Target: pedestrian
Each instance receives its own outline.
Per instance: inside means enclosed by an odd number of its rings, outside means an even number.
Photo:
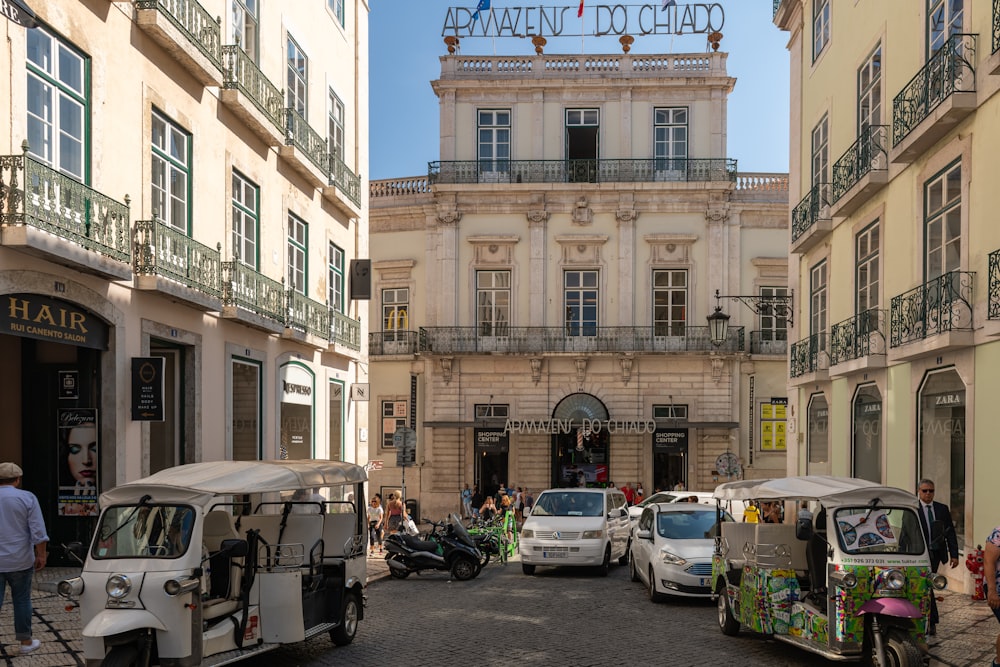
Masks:
[[[934,481],[924,478],[918,483],[919,515],[922,531],[930,553],[931,567],[932,572],[936,572],[940,564],[950,559],[951,569],[958,566],[958,551],[957,536],[948,506],[934,500],[935,486]],[[939,615],[936,603],[936,596],[932,596],[930,622],[927,635],[936,635],[936,626],[939,621]]]
[[[629,482],[626,482],[620,490],[624,493],[626,504],[630,506],[634,504],[635,499],[634,492]]]
[[[480,508],[485,500],[484,496],[480,491],[478,485],[474,485],[471,498],[472,510],[472,515],[474,519],[478,519],[480,516]]]
[[[643,500],[644,496],[644,491],[641,482],[639,482],[635,491],[635,503],[638,504]]]
[[[743,522],[750,523],[759,523],[760,512],[754,501],[752,500],[746,505],[743,515]]]
[[[497,514],[497,508],[493,496],[487,496],[483,504],[479,509],[480,516],[484,522],[490,522]]]
[[[402,500],[393,492],[388,495],[388,503],[385,509],[386,516],[386,527],[390,534],[402,531],[405,525],[406,513]]]
[[[800,521],[806,520],[811,524],[813,519],[813,515],[811,511],[808,506],[808,501],[802,501],[799,508],[797,515],[797,519]]]
[[[530,516],[531,511],[533,508],[535,501],[533,493],[528,488],[524,488],[524,507]]]
[[[472,518],[472,493],[467,483],[466,483],[461,493],[463,518]]]
[[[984,586],[987,602],[996,617],[1000,622],[1000,526],[996,526],[991,533],[985,543],[984,568]],[[1000,667],[1000,634],[998,634],[995,645],[995,655],[992,663],[992,667]]]
[[[514,504],[515,520],[519,522],[523,521],[523,501],[524,499],[522,487],[517,487],[514,498]]]
[[[370,546],[370,555],[374,555],[374,550],[377,542],[380,555],[383,551],[383,538],[384,534],[383,519],[385,518],[384,511],[377,496],[372,498],[369,506],[367,509],[367,515],[369,528]]]
[[[10,585],[13,608],[15,635],[20,644],[20,654],[25,655],[39,649],[40,641],[32,637],[31,622],[33,611],[31,597],[33,571],[42,569],[46,565],[48,537],[38,501],[34,494],[21,489],[23,471],[17,464],[10,462],[0,463],[0,534],[3,538],[0,542],[0,607],[6,595],[6,587]]]
[[[777,501],[766,501],[762,503],[762,522],[779,524],[783,522],[782,513],[782,504]]]

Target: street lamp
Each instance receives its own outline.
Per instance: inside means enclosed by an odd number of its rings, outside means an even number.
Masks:
[[[750,308],[758,315],[763,312],[778,317],[784,317],[789,327],[793,326],[793,291],[789,290],[788,295],[774,295],[770,296],[754,295],[720,295],[717,289],[715,295],[717,302],[714,312],[707,317],[709,327],[710,339],[713,345],[720,346],[726,341],[730,316],[722,312],[720,301],[725,298],[738,301]]]

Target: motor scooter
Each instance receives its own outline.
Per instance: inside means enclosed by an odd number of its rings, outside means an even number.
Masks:
[[[428,570],[449,571],[454,579],[462,581],[477,577],[482,568],[483,555],[466,529],[456,515],[452,514],[447,522],[436,523],[425,518],[424,522],[433,526],[428,540],[402,533],[395,533],[387,536],[384,543],[387,551],[386,559],[391,577],[398,579],[404,579],[414,572],[419,572]]]

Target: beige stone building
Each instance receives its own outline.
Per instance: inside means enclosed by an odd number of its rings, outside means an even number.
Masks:
[[[853,475],[913,490],[921,477],[935,480],[937,500],[950,506],[961,550],[981,543],[996,524],[994,478],[1000,456],[989,434],[997,432],[995,397],[1000,386],[1000,231],[993,219],[998,197],[993,181],[1000,135],[996,119],[1000,106],[1000,7],[995,3],[934,0],[855,3],[826,0],[785,0],[774,2],[774,22],[788,33],[791,58],[791,285],[795,290],[796,311],[791,334],[789,395],[797,436],[789,442],[789,471]],[[969,573],[961,567],[947,573],[960,579]]]
[[[431,83],[440,101],[440,152],[425,175],[370,183],[373,290],[369,342],[372,394],[369,457],[384,464],[371,473],[373,488],[394,489],[404,483],[423,516],[439,517],[459,507],[459,490],[467,484],[491,493],[500,482],[535,490],[571,484],[641,484],[647,494],[659,487],[711,488],[720,478],[715,461],[728,452],[746,477],[775,475],[785,471],[786,323],[783,313],[763,307],[761,314],[730,298],[718,303],[731,318],[726,338],[713,345],[705,318],[715,310],[714,294],[748,297],[746,305],[779,304],[786,297],[787,197],[785,174],[743,174],[726,152],[727,98],[735,83],[726,70],[726,53],[648,55],[442,56],[440,77]],[[399,468],[394,433],[401,427],[415,429],[415,466]]]
[[[220,0],[137,0],[130,2],[32,2],[39,24],[29,28],[4,18],[0,138],[0,400],[6,412],[0,459],[22,463],[27,487],[39,496],[53,541],[89,537],[95,492],[176,464],[218,459],[331,458],[364,462],[367,452],[357,448],[356,433],[368,419],[364,403],[348,400],[353,386],[365,387],[359,302],[348,298],[349,261],[367,255],[367,190],[368,4],[355,0],[302,0],[292,3]]]

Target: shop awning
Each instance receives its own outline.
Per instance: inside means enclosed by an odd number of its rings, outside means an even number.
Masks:
[[[22,0],[5,0],[0,2],[0,14],[2,14],[9,20],[27,28],[33,28],[37,27],[37,18],[35,12]]]

